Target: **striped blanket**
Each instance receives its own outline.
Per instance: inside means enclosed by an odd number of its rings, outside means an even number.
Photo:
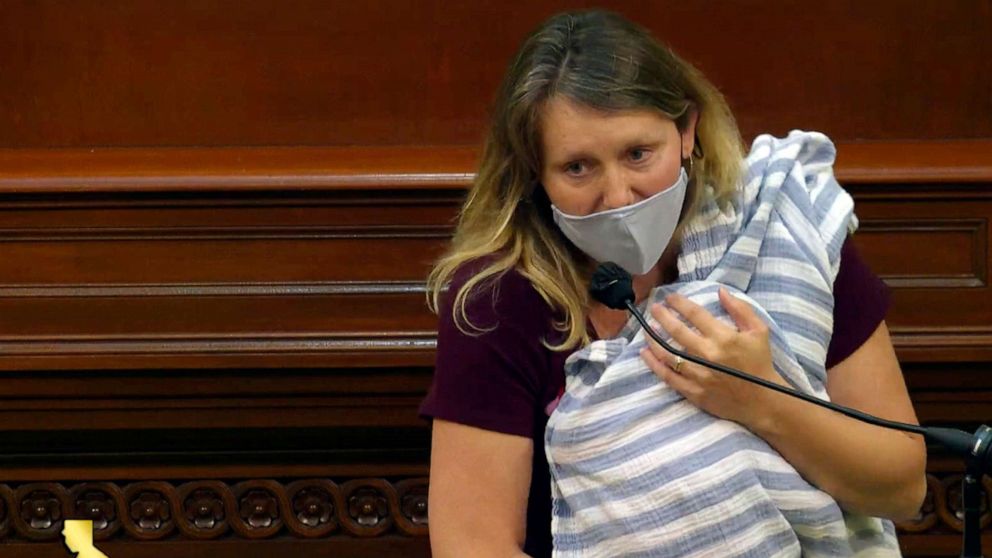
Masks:
[[[546,427],[546,451],[552,474],[554,547],[557,557],[800,556],[900,556],[892,522],[845,513],[831,497],[810,484],[772,447],[744,427],[701,411],[656,377],[638,355],[645,344],[644,331],[631,318],[616,339],[595,341],[566,360],[566,390]],[[675,283],[656,288],[641,306],[642,311],[672,292],[681,293],[721,319],[733,324],[716,297],[720,285],[750,304],[769,325],[774,367],[793,387],[826,400],[824,363],[832,331],[833,283],[838,270],[840,249],[848,232],[856,228],[852,199],[833,179],[834,145],[822,134],[793,131],[785,140],[763,135],[755,140],[748,158],[746,179],[732,210],[722,211],[712,202],[688,226],[678,263],[679,277]]]

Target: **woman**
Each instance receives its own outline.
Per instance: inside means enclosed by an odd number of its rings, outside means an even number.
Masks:
[[[633,274],[637,302],[678,279],[685,227],[706,217],[701,211],[714,204],[731,213],[741,190],[743,150],[734,120],[720,94],[693,68],[656,42],[646,31],[611,13],[588,12],[555,15],[526,40],[510,67],[500,89],[479,172],[461,213],[452,244],[429,278],[431,302],[440,319],[436,376],[421,413],[434,419],[430,493],[432,546],[435,556],[550,556],[551,485],[544,447],[545,426],[565,388],[565,358],[594,339],[610,339],[622,333],[629,316],[588,299],[590,273],[600,261],[614,260]],[[849,511],[896,519],[914,516],[925,494],[925,451],[920,438],[865,425],[676,360],[655,345],[640,358],[665,384],[703,411],[739,424],[767,442],[805,478]],[[844,242],[833,287],[833,334],[825,360],[825,391],[833,401],[893,420],[916,421],[883,318],[888,304],[883,284],[866,269],[849,242]],[[785,384],[771,362],[769,338],[751,308],[721,290],[720,303],[738,327],[716,321],[706,309],[678,296],[650,309],[660,328],[699,355]],[[650,204],[649,234],[629,215]],[[588,226],[608,219],[621,228]]]

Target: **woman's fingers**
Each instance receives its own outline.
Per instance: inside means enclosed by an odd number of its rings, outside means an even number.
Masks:
[[[691,353],[698,354],[702,347],[704,339],[700,334],[694,331],[685,324],[671,311],[666,308],[661,304],[653,304],[650,310],[652,315],[659,324],[674,340]],[[652,344],[655,341],[649,340]]]
[[[671,387],[688,399],[698,391],[698,386],[693,380],[674,371],[665,361],[661,359],[652,351],[644,348],[641,352],[641,357],[654,373]]]
[[[714,337],[727,333],[730,329],[727,325],[721,322],[700,305],[681,295],[675,293],[666,297],[666,303],[684,317],[706,337]]]
[[[719,298],[722,305],[734,321],[740,331],[749,331],[760,328],[765,326],[764,322],[759,318],[750,305],[729,293],[724,287],[719,288]]]

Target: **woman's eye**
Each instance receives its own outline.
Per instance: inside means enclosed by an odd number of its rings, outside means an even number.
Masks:
[[[581,175],[585,169],[584,163],[580,162],[574,162],[566,165],[565,170],[566,173],[572,175]]]
[[[637,148],[630,151],[629,156],[632,161],[639,162],[648,158],[649,150]]]

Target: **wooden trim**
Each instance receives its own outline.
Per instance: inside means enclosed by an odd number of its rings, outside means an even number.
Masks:
[[[892,341],[900,361],[904,363],[913,362],[965,362],[984,361],[992,359],[992,328],[984,327],[961,327],[931,328],[893,327],[891,333]]]
[[[228,336],[192,335],[71,336],[65,335],[42,337],[14,337],[0,338],[0,371],[47,367],[54,369],[74,368],[86,363],[94,368],[113,369],[146,366],[186,366],[196,362],[199,366],[240,367],[249,362],[258,367],[298,367],[354,365],[365,367],[410,365],[415,366],[432,365],[436,346],[436,336],[434,331],[392,332],[369,332],[285,334],[240,333]]]
[[[68,297],[193,297],[238,296],[298,296],[397,295],[426,295],[427,290],[425,282],[397,281],[349,281],[303,282],[209,283],[117,284],[82,284],[16,285],[0,284],[0,297],[15,298]]]
[[[177,148],[55,149],[49,150],[21,149],[0,149],[0,193],[105,192],[135,192],[297,190],[334,190],[380,188],[403,189],[462,189],[472,181],[477,149],[467,146],[402,146],[392,147],[364,146],[359,147],[237,148]]]
[[[876,142],[855,142],[838,144],[837,177],[842,182],[890,183],[969,182],[984,182],[992,180],[992,139],[976,140],[928,141]]]
[[[475,146],[395,146],[263,148],[224,148],[0,149],[0,194],[95,192],[154,192],[298,190],[307,191],[381,189],[417,190],[424,189],[465,189],[473,179],[479,151]],[[843,182],[864,183],[977,182],[992,181],[992,139],[975,140],[838,143],[837,177]]]
[[[425,463],[403,463],[396,460],[383,463],[343,463],[321,464],[278,461],[269,463],[215,463],[191,465],[187,464],[173,465],[157,463],[145,464],[138,463],[81,465],[47,464],[43,467],[32,464],[28,466],[0,466],[0,476],[6,483],[47,481],[54,482],[69,479],[120,480],[138,481],[157,477],[173,479],[221,478],[319,476],[359,477],[364,476],[428,476],[430,467]]]

